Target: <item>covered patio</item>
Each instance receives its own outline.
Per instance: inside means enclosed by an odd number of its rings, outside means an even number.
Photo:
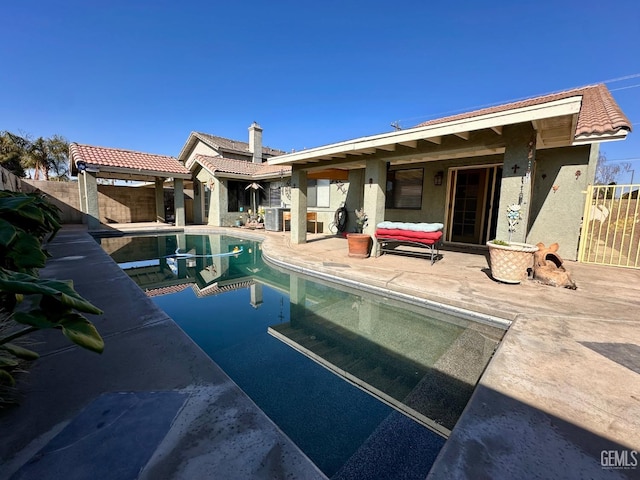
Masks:
[[[445,226],[444,240],[449,243],[482,245],[491,238],[508,238],[507,207],[512,204],[520,205],[522,214],[521,227],[512,237],[513,242],[540,241],[551,243],[557,240],[565,249],[564,258],[574,259],[579,235],[585,187],[593,181],[600,142],[624,139],[632,127],[604,85],[596,85],[429,121],[415,127],[314,148],[269,159],[271,166],[292,166],[291,243],[306,243],[307,181],[312,176],[333,175],[337,169],[346,172],[356,203],[350,209],[363,207],[369,219],[363,233],[373,235],[377,224],[385,220],[412,222],[442,222]],[[414,185],[397,183],[398,172],[405,173],[416,166]],[[401,201],[412,196],[411,204]]]
[[[164,184],[167,180],[173,179],[174,194],[175,226],[185,226],[184,181],[192,179],[189,170],[176,159],[172,157],[119,149],[100,147],[71,143],[70,152],[71,174],[78,177],[80,208],[85,217],[85,222],[89,230],[97,230],[100,226],[100,215],[98,199],[98,178],[120,180],[144,182],[155,182],[155,198],[156,222],[165,223]]]

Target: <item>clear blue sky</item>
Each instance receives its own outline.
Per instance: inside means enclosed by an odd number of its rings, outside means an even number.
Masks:
[[[393,130],[390,123],[398,121],[404,129],[427,119],[474,108],[610,80],[608,87],[637,130],[624,141],[601,146],[611,161],[640,157],[640,1],[604,2],[600,0],[480,1],[463,0],[458,2],[330,0],[315,2],[288,1],[120,0],[23,0],[3,3],[0,36],[0,129],[39,136],[62,135],[71,141],[177,156],[191,130],[247,141],[247,127],[255,120],[264,128],[264,144],[290,151]],[[640,181],[640,160],[633,163]]]

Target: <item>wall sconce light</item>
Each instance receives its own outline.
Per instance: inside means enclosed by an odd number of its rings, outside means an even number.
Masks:
[[[434,179],[434,185],[437,186],[441,186],[443,181],[443,171],[438,171],[434,176],[433,181]]]

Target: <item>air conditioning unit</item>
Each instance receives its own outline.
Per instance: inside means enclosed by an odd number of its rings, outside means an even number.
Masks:
[[[283,231],[283,212],[289,212],[291,208],[278,207],[274,208],[265,208],[265,230],[272,231]]]

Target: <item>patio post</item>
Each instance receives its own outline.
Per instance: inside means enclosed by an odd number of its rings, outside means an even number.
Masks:
[[[174,197],[175,219],[175,226],[185,226],[185,221],[184,188],[184,182],[182,178],[174,178]]]
[[[165,222],[164,190],[163,188],[164,182],[164,178],[156,177],[155,180],[155,193],[156,215],[156,222],[163,223]]]
[[[100,224],[98,196],[97,182],[97,178],[95,173],[88,172],[84,170],[81,175],[83,178],[82,183],[84,187],[84,192],[85,206],[84,210],[86,222],[88,230],[94,230],[99,228]]]
[[[362,232],[374,236],[376,225],[384,220],[385,210],[386,180],[386,161],[377,159],[368,159],[365,168],[364,191],[363,207],[368,218],[367,225]]]
[[[525,243],[527,238],[532,194],[532,181],[535,163],[536,145],[536,132],[530,124],[520,124],[505,127],[503,133],[506,142],[499,205],[496,238],[507,241],[509,237],[509,224],[507,216],[508,205],[520,205],[521,220],[516,231],[511,233],[511,241]]]
[[[300,169],[293,165],[291,180],[292,185],[291,192],[291,244],[297,244],[306,243],[307,217],[307,185],[308,183],[306,171]]]
[[[229,212],[228,193],[228,185],[226,180],[213,176],[209,182],[210,188],[209,213],[207,220],[207,225],[218,226],[223,226],[228,219],[225,218]]]
[[[198,178],[194,178],[193,181],[194,201],[193,202],[193,219],[195,224],[203,224],[203,207],[204,191],[203,193],[204,186]]]
[[[80,210],[82,213],[86,213],[86,184],[84,172],[78,172],[78,176],[79,198]]]

